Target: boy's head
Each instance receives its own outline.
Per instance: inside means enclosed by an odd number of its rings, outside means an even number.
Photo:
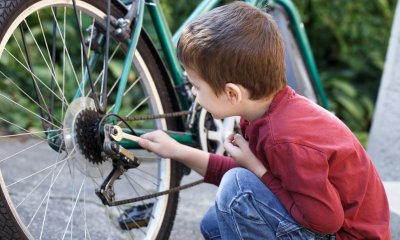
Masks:
[[[230,83],[239,84],[249,91],[250,99],[256,100],[270,97],[286,85],[285,62],[285,55],[284,44],[276,24],[270,15],[243,2],[236,2],[216,8],[188,24],[185,28],[178,43],[177,51],[178,57],[185,68],[195,71],[211,88],[217,96],[223,92],[225,84]]]

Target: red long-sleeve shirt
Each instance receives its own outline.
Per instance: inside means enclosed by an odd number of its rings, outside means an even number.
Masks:
[[[303,226],[319,233],[331,233],[336,232],[337,239],[390,239],[388,201],[380,178],[366,152],[351,131],[337,118],[332,114],[303,97],[295,93],[290,87],[286,87],[277,94],[266,112],[263,116],[249,123],[242,119],[241,124],[242,131],[249,144],[251,150],[262,162],[268,171],[260,180],[275,194],[294,219]],[[231,158],[217,155],[211,153],[204,181],[218,185],[225,172],[237,165]]]

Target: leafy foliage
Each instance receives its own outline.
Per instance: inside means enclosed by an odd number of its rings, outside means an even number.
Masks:
[[[359,137],[365,145],[367,133],[371,124],[376,97],[383,68],[394,11],[397,0],[361,1],[355,1],[337,0],[333,1],[311,0],[293,0],[297,7],[305,24],[310,43],[314,53],[324,87],[327,92],[333,110]]]

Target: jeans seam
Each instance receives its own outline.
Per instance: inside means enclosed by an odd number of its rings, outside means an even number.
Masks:
[[[251,194],[253,198],[253,200],[257,203],[254,207],[259,215],[267,225],[267,222],[263,215],[261,214],[260,213],[259,209],[257,204],[258,204],[262,205],[269,209],[270,211],[273,210],[275,214],[279,215],[281,219],[283,219],[287,220],[287,218],[278,211],[277,211],[273,208],[272,208],[257,200],[257,199],[255,196],[253,191],[249,190],[244,191],[241,185],[240,186],[240,182],[238,179],[238,173],[235,173],[235,177],[236,183],[239,189],[241,194],[237,194],[234,199],[229,205],[230,210],[231,208],[231,206],[234,201],[240,196],[244,195],[245,194]],[[252,172],[249,170],[248,170],[248,171]]]
[[[236,232],[239,238],[239,239],[243,240],[243,238],[240,231],[238,227],[239,226],[233,214],[232,213],[232,209],[231,211],[231,215],[230,213],[232,220],[233,220]]]
[[[205,234],[206,232],[207,238],[208,239],[213,239],[219,236],[220,235],[217,235],[213,234],[213,235],[202,226],[200,224],[201,229]]]
[[[239,191],[237,192],[241,193],[241,194],[236,194],[227,205],[229,210],[230,209],[231,209],[233,203],[238,197],[242,195],[242,191],[242,189],[237,178],[238,177],[237,175],[239,174],[235,173],[235,183],[238,187]],[[229,211],[224,211],[218,208],[218,204],[216,204],[218,211],[223,212],[229,214]]]
[[[238,178],[238,172],[235,172],[235,177],[236,183],[241,193],[243,191],[242,186],[241,186],[239,181]],[[249,169],[248,171],[250,171]]]

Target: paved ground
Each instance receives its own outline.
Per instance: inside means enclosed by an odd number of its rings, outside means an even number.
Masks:
[[[199,228],[199,224],[204,214],[214,202],[217,187],[209,184],[202,184],[182,191],[180,195],[180,202],[178,206],[178,210],[173,229],[170,238],[172,240],[184,240],[189,239],[193,240],[202,239],[202,238]],[[392,234],[393,239],[399,239],[398,225],[400,222],[399,214],[400,215],[399,201],[400,191],[399,192],[400,182],[385,181],[384,184],[387,191],[392,212]],[[16,149],[23,149],[21,145],[27,144],[29,143],[10,142],[6,144],[4,142],[0,147],[0,159],[5,156],[9,156],[11,152],[16,152]],[[38,155],[22,156],[21,161],[17,164],[30,164],[34,167],[39,167],[33,159],[39,159],[43,158],[42,151],[39,151]],[[184,177],[183,184],[197,180],[201,178],[198,174],[193,171],[190,175]],[[391,171],[390,167],[385,167],[385,169],[381,169],[380,174]],[[18,172],[22,169],[18,167],[10,168]],[[64,208],[72,207],[71,204],[63,204]],[[68,218],[68,216],[62,216],[57,213],[57,217],[62,218]],[[60,181],[64,184],[69,184],[68,181]],[[47,149],[49,146],[41,146]],[[14,195],[15,199],[20,196]],[[64,198],[60,198],[60,201],[65,200]],[[28,183],[23,185],[29,187]],[[94,190],[90,189],[87,192]]]
[[[170,238],[172,240],[185,240],[190,239],[192,240],[203,239],[199,229],[199,224],[203,216],[209,208],[209,207],[213,205],[217,188],[216,186],[208,184],[203,183],[203,184],[182,191],[180,195],[180,200],[177,214],[173,229]],[[183,179],[183,183],[187,183],[201,178],[198,174],[193,171],[189,176],[187,176]]]
[[[214,201],[217,188],[209,184],[202,184],[182,191],[180,195],[180,201],[174,226],[170,239],[178,240],[189,239],[194,240],[202,238],[199,228],[199,224],[203,216]],[[56,159],[51,156],[57,153],[49,149],[47,144],[41,144],[36,146],[38,151],[34,153],[26,152],[19,154],[18,161],[10,161],[0,162],[2,168],[7,166],[8,172],[3,172],[3,177],[21,176],[18,172],[30,169],[34,172],[38,169],[44,168],[40,163],[45,162],[44,159]],[[64,176],[70,176],[69,169],[64,167],[55,185],[59,188],[61,192],[56,191],[53,187],[52,196],[52,201],[53,205],[49,205],[49,209],[57,208],[59,211],[50,211],[46,218],[58,222],[63,223],[71,216],[63,214],[71,212],[72,205],[68,194],[64,192],[71,188],[69,179],[64,178]],[[27,209],[36,209],[40,199],[36,199],[44,196],[50,183],[45,182],[36,190],[42,194],[30,195],[37,200],[33,201],[23,201],[24,195],[18,194],[21,192],[26,193],[35,188],[37,179],[41,180],[40,176],[13,186],[14,194],[11,196],[16,203],[23,202]],[[35,141],[8,141],[4,142],[0,141],[0,160],[11,155],[21,149],[25,149],[39,142]],[[96,221],[96,226],[93,226],[100,235],[96,236],[92,235],[90,239],[103,239],[107,234],[100,229],[110,231],[109,222],[102,222]],[[103,206],[98,204],[98,199],[93,195],[93,200],[86,195],[88,199],[85,204],[85,208],[90,208],[93,213],[104,210]],[[182,183],[185,184],[202,178],[198,174],[193,171],[190,175],[183,178]],[[92,193],[94,187],[89,184],[83,192]],[[81,234],[78,228],[74,228],[74,236]],[[32,224],[31,228],[40,230],[40,226],[37,227]],[[79,208],[82,203],[79,203],[75,211],[79,213]],[[40,210],[36,216],[45,216]],[[53,229],[48,227],[47,231],[52,233]],[[58,228],[54,229],[54,236],[58,236],[56,233]],[[74,223],[80,225],[80,223],[75,218]],[[15,182],[16,180],[8,179],[7,182]],[[27,219],[30,219],[29,214],[26,214]],[[115,235],[118,235],[119,231],[115,231]],[[90,219],[97,218],[94,216],[90,217]],[[119,226],[114,229],[119,230]],[[30,174],[21,174],[27,176]],[[26,166],[21,168],[21,165]]]

